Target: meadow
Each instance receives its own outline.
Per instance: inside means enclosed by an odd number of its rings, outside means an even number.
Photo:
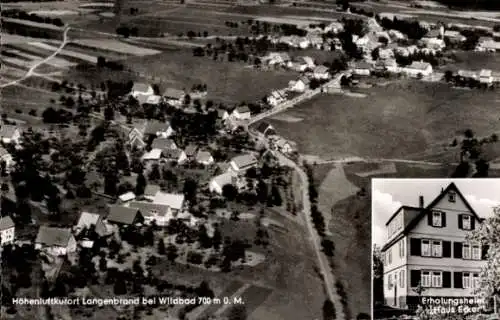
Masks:
[[[367,94],[367,98],[358,98],[341,95],[322,95],[286,112],[287,115],[305,119],[300,122],[290,123],[274,120],[270,120],[279,133],[297,142],[301,153],[317,155],[325,159],[338,158],[350,156],[389,158],[421,159],[421,155],[427,151],[442,152],[457,136],[461,136],[464,130],[470,128],[479,136],[489,136],[498,129],[500,106],[497,93],[493,91],[465,90],[452,89],[448,84],[427,83],[403,80],[386,86],[357,90]]]

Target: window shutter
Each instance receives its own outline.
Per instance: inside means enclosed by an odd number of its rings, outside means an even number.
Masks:
[[[443,253],[443,257],[448,258],[452,257],[451,256],[451,242],[449,241],[444,241],[442,242],[443,248],[442,247]]]
[[[461,259],[462,257],[462,243],[460,242],[454,242],[454,246],[453,248],[454,254],[454,258],[458,258]]]
[[[458,216],[458,228],[462,230],[463,229],[463,225],[462,216],[464,215],[460,214]]]
[[[475,230],[475,220],[476,220],[475,216],[471,216],[471,230]]]
[[[443,283],[443,288],[451,288],[451,272],[445,271],[443,273],[443,280],[442,285]]]
[[[430,226],[434,225],[432,223],[432,218],[433,214],[432,211],[429,210],[427,214],[428,220],[428,225]]]
[[[441,212],[442,222],[442,227],[446,227],[446,214],[445,212]]]
[[[454,288],[463,288],[462,279],[462,272],[454,272]]]
[[[487,258],[489,247],[486,243],[485,245],[482,245],[482,254],[481,259],[483,260],[487,260]]]
[[[411,287],[416,287],[419,285],[421,278],[421,271],[419,270],[411,270],[410,277]]]
[[[410,255],[415,256],[421,256],[421,240],[417,238],[411,238],[410,241]]]

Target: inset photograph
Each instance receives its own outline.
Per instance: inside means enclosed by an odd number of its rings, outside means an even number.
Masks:
[[[500,231],[500,179],[372,179],[372,240],[373,244],[372,259],[372,310],[374,319],[404,318],[427,319],[462,319],[484,315],[485,319],[497,319],[500,306]]]

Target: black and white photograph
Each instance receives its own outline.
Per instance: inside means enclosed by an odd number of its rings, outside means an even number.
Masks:
[[[500,0],[1,0],[0,17],[0,320],[370,320],[372,313],[372,212],[372,178],[500,178]],[[399,316],[408,307],[402,290],[392,287],[377,304]],[[433,282],[433,272],[420,275],[420,280]],[[467,191],[463,193],[495,201],[493,195],[487,197]],[[476,270],[467,271],[473,284],[476,280]]]
[[[500,179],[372,179],[373,298],[373,319],[407,318],[412,316],[416,319],[470,319],[471,316],[492,319],[498,318],[498,310],[500,306],[500,293],[498,286],[500,279],[500,264],[499,260],[500,244]]]

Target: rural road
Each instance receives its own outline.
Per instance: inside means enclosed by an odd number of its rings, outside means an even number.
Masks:
[[[33,75],[34,71],[41,65],[45,63],[56,56],[58,54],[59,54],[64,47],[67,43],[68,41],[68,37],[67,35],[70,29],[70,27],[65,28],[65,29],[63,33],[63,40],[61,44],[56,51],[49,56],[44,59],[37,62],[32,66],[30,68],[24,76],[20,78],[10,82],[0,85],[0,88],[4,88],[10,86],[15,85]]]

